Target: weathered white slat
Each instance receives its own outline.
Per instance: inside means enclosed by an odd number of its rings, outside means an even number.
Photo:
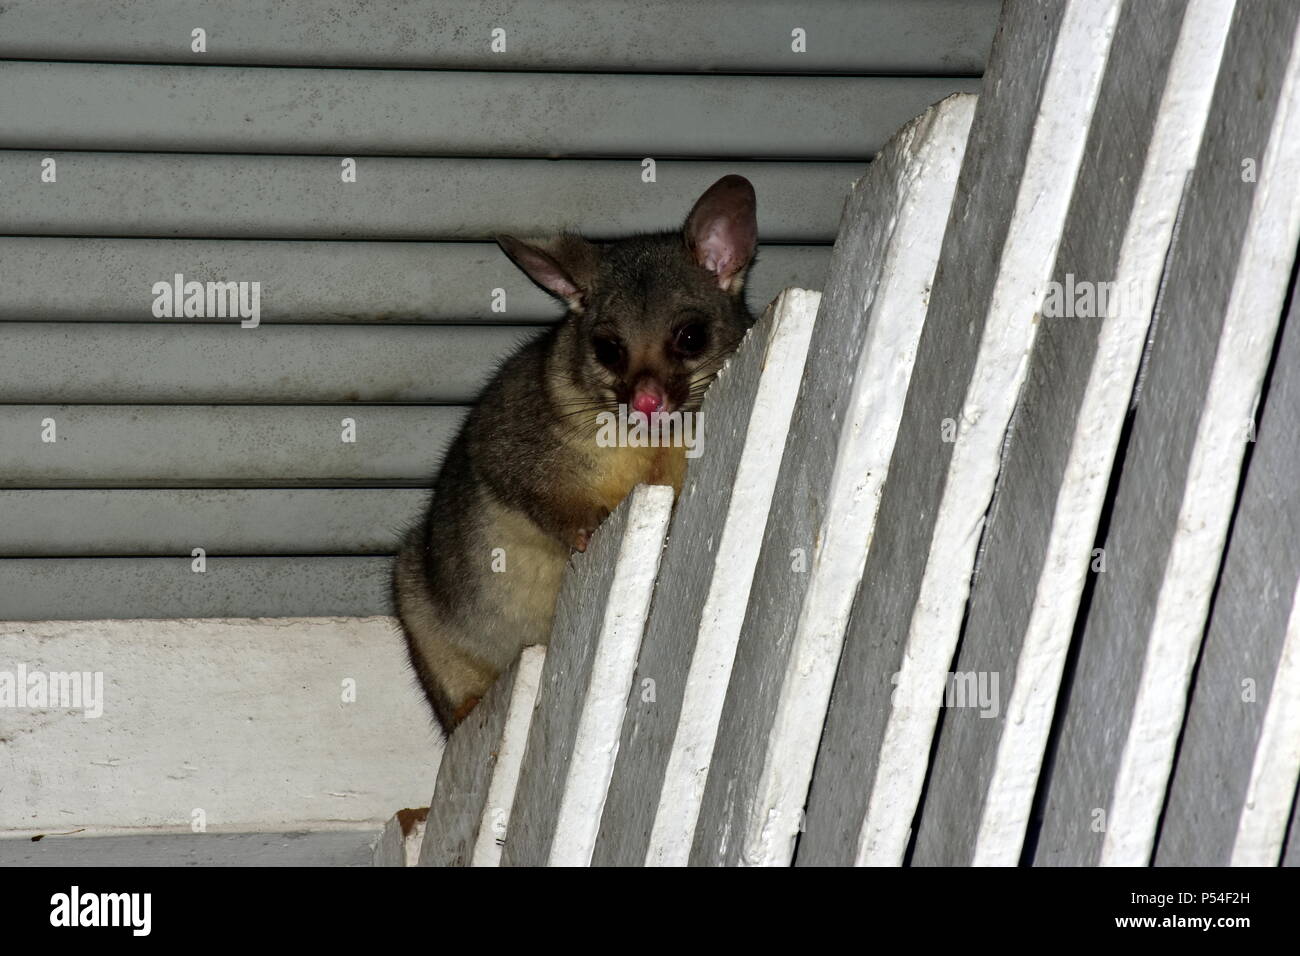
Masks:
[[[789,288],[770,306],[711,387],[699,415],[703,421],[702,456],[692,461],[683,491],[672,518],[638,662],[592,865],[684,865],[688,859],[694,823],[747,601],[768,510],[818,308],[821,293]],[[642,691],[648,681],[654,693]]]
[[[466,411],[458,406],[194,406],[0,405],[0,487],[118,486],[331,485],[401,483],[427,486]],[[355,421],[355,442],[344,442],[344,419]],[[51,419],[57,441],[42,441]]]
[[[78,672],[103,675],[90,683],[96,707],[38,707],[30,696],[26,707],[5,703],[0,743],[0,764],[5,767],[0,833],[14,837],[82,831],[88,836],[157,826],[187,833],[196,825],[207,826],[197,840],[225,833],[367,828],[371,843],[395,807],[421,806],[433,787],[433,770],[440,747],[429,711],[409,672],[403,642],[391,617],[260,620],[66,621],[21,622],[0,624],[0,668],[14,676],[24,666],[28,688],[36,686],[35,674]]]
[[[953,700],[945,711],[912,861],[913,865],[1014,864],[1019,858],[1058,691],[1107,487],[1186,177],[1194,164],[1233,7],[1231,0],[1126,3],[1120,16],[1053,275],[1055,295],[1038,310],[1042,316],[990,511],[952,686],[983,688],[986,698]],[[1076,299],[1075,287],[1092,296],[1109,288],[1107,303]]]
[[[537,712],[533,715],[501,860],[502,865],[587,865],[591,859],[648,611],[673,501],[672,487],[639,485],[599,528],[585,553],[570,564],[557,602],[555,624],[541,677]]]
[[[976,115],[922,335],[864,572],[857,590],[821,747],[799,859],[800,863],[901,864],[924,778],[948,668],[953,660],[981,531],[1000,464],[1002,444],[1033,343],[1037,311],[1050,276],[1082,154],[1120,3],[1078,0],[1066,4],[1006,6]]]
[[[0,29],[0,57],[71,60],[384,67],[388,68],[591,71],[683,71],[979,74],[997,18],[997,0],[820,0],[793,13],[784,0],[734,0],[699,5],[670,0],[611,0],[597,4],[575,4],[570,0],[372,0],[362,4],[331,2],[298,7],[275,0],[228,0],[216,8],[200,0],[120,0],[106,18],[101,0],[14,0],[5,4]],[[191,31],[203,26],[209,37],[205,53],[193,52]],[[806,52],[793,53],[791,31],[797,27],[807,32]],[[503,30],[504,50],[493,50],[493,29]]]
[[[430,493],[422,488],[260,488],[168,489],[72,489],[0,490],[0,557],[93,557],[188,555],[192,548],[202,546],[209,555],[394,554],[403,532],[419,519]]]
[[[481,826],[473,847],[471,866],[500,866],[503,847],[509,833],[510,815],[514,802],[540,686],[546,651],[545,647],[533,646],[524,649],[521,654],[501,735],[495,753],[495,766],[488,786],[484,808],[485,822],[490,822],[490,828],[485,829]]]
[[[374,848],[371,865],[378,867],[401,867],[417,865],[420,846],[423,837],[428,808],[400,810],[386,823]]]
[[[7,92],[0,106],[0,148],[293,154],[561,157],[607,156],[750,157],[865,160],[875,153],[893,130],[935,100],[953,92],[978,90],[978,78],[646,75],[560,73],[541,78],[534,73],[213,67],[0,61],[0,84]]]
[[[792,853],[839,646],[898,421],[974,105],[972,97],[950,97],[899,132],[854,187],[833,258],[784,450],[712,753],[701,754],[709,769],[689,857],[692,863],[787,864]]]
[[[555,300],[536,287],[493,243],[458,242],[232,241],[189,239],[119,239],[44,237],[0,237],[0,260],[6,264],[5,282],[0,285],[0,320],[168,322],[152,315],[153,285],[182,273],[187,281],[260,281],[261,322],[358,323],[422,322],[527,324],[553,321],[561,311]],[[752,303],[767,303],[786,287],[821,288],[830,254],[830,246],[763,245],[745,285]],[[186,324],[230,321],[217,317],[190,317]]]
[[[1154,862],[1163,866],[1276,865],[1279,860],[1300,766],[1300,617],[1297,601],[1300,596],[1300,497],[1294,493],[1300,453],[1300,304],[1293,285],[1291,308],[1283,328],[1265,402],[1257,413],[1248,467],[1235,514],[1165,804]]]
[[[1244,805],[1236,828],[1230,863],[1235,866],[1272,866],[1278,864],[1287,830],[1288,817],[1297,791],[1297,781],[1300,777],[1300,588],[1295,588],[1283,646],[1273,678],[1273,687],[1260,731],[1258,747],[1247,779]]]
[[[824,242],[833,239],[844,192],[860,168],[858,163],[700,162],[665,160],[655,164],[656,182],[644,183],[641,160],[547,160],[362,157],[356,161],[356,182],[342,182],[342,158],[335,156],[238,155],[71,152],[56,153],[58,182],[41,183],[43,151],[0,151],[0,182],[6,183],[5,233],[36,236],[95,236],[163,238],[488,240],[495,234],[550,235],[563,226],[579,228],[593,240],[625,236],[630,232],[680,228],[681,218],[705,187],[728,173],[750,178],[763,205],[763,233],[768,242]]]
[[[0,837],[0,867],[177,867],[188,866],[287,867],[359,867],[371,865],[374,844],[381,834],[377,829],[343,830],[297,830],[282,832],[222,833],[198,834],[183,832],[143,832],[105,836],[47,836],[38,842]]]
[[[509,821],[546,653],[544,646],[525,647],[518,659],[501,675],[485,697],[449,738],[441,761],[419,855],[420,866],[497,866],[508,834]]]
[[[1246,433],[1269,358],[1300,228],[1300,127],[1300,47],[1296,42],[1300,8],[1286,4],[1239,4],[1233,18],[1207,128],[1171,255],[1105,547],[1107,571],[1099,576],[1090,606],[1052,770],[1035,863],[1145,865],[1149,861],[1183,718],[1188,684],[1201,641],[1238,484]],[[1256,183],[1242,175],[1246,158],[1256,161]]]
[[[390,615],[391,558],[387,556],[321,556],[207,557],[205,570],[197,573],[189,549],[182,556],[129,558],[0,558],[0,621],[171,618],[228,618]]]

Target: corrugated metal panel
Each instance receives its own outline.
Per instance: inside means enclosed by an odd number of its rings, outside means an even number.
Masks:
[[[64,487],[287,486],[388,484],[427,485],[465,410],[456,406],[290,406],[0,405],[0,447],[6,450],[0,465],[0,488]],[[55,420],[58,442],[46,444],[40,438],[45,418]],[[343,418],[356,421],[356,442],[346,443],[341,440]]]
[[[727,172],[749,176],[758,191],[761,250],[747,289],[756,311],[786,286],[821,287],[847,187],[893,129],[950,91],[975,89],[997,21],[998,0],[822,0],[792,8],[783,0],[606,0],[329,0],[304,6],[265,0],[8,0],[0,5],[0,233],[0,338],[0,618],[387,613],[387,558],[399,529],[415,518],[444,448],[497,358],[560,311],[490,241],[495,234],[544,235],[572,227],[597,240],[677,226],[700,191]],[[240,329],[235,318],[154,316],[154,285],[180,274],[189,282],[260,282],[260,327]],[[183,555],[197,545],[221,556],[207,575],[191,575]],[[357,421],[356,443],[341,442],[342,418]],[[193,29],[206,30],[207,52],[191,51]],[[44,419],[56,420],[58,442],[41,441]],[[493,29],[505,30],[505,52],[490,50]],[[356,160],[356,182],[343,182],[343,159]],[[655,182],[642,182],[644,158],[656,160]],[[42,179],[44,159],[57,161],[57,181]],[[803,30],[807,52],[793,52],[794,32]]]
[[[400,402],[463,404],[474,401],[499,362],[539,332],[536,327],[283,325],[244,329],[238,324],[214,325],[98,323],[12,323],[3,326],[4,349],[0,349],[0,403],[122,403],[126,404]]]
[[[132,558],[0,559],[0,594],[4,594],[3,620],[111,619],[116,618],[365,616],[388,613],[388,580],[391,561],[388,557],[237,557],[208,559],[205,573],[193,572],[191,557]]]
[[[228,0],[217,7],[201,0],[8,0],[0,9],[0,57],[121,61],[523,70],[808,72],[980,74],[997,22],[998,0],[828,0],[792,5],[785,0],[602,0],[598,3],[576,3],[571,0],[340,0],[299,5],[278,0]],[[207,30],[208,52],[192,53],[190,35],[197,26]],[[798,27],[808,34],[807,53],[792,53],[790,32]],[[491,30],[505,29],[506,52],[490,52]]]
[[[457,72],[244,68],[0,62],[0,148],[19,148],[271,153],[491,155],[501,157],[635,156],[653,146],[653,157],[681,156],[860,159],[875,153],[894,130],[932,103],[953,92],[978,89],[978,80],[922,77],[819,77],[554,74],[541,84],[534,74]]]
[[[495,243],[168,240],[45,238],[0,238],[0,262],[4,262],[4,280],[0,285],[0,320],[155,321],[151,311],[153,283],[171,280],[176,273],[202,281],[262,281],[261,322],[360,323],[372,322],[529,323],[550,322],[562,311],[553,298],[540,291],[503,254]],[[761,306],[786,287],[820,288],[829,260],[830,246],[762,246],[747,283],[751,304]],[[494,289],[504,290],[505,312],[492,312]],[[187,318],[186,323],[231,321],[219,318]]]
[[[590,238],[609,238],[635,231],[677,228],[696,197],[720,176],[735,172],[751,179],[760,201],[760,227],[767,242],[832,242],[844,197],[862,163],[771,163],[666,161],[657,164],[657,182],[643,183],[640,161],[372,158],[358,160],[357,183],[341,183],[339,158],[315,156],[179,155],[77,152],[57,154],[58,184],[39,184],[42,152],[4,151],[0,153],[0,182],[6,183],[5,229],[19,235],[354,239],[485,240],[502,231],[534,236],[581,225]]]
[[[204,489],[0,490],[0,557],[116,556],[129,555],[188,555],[196,546],[213,555],[338,554],[381,554],[394,552],[402,531],[417,519],[429,493],[424,489],[406,488],[303,489]]]

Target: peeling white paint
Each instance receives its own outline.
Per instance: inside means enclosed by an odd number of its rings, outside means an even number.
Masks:
[[[1157,603],[1131,723],[1117,775],[1101,856],[1102,865],[1146,865],[1149,861],[1186,703],[1186,692],[1204,628],[1235,499],[1244,448],[1241,430],[1256,404],[1267,367],[1289,281],[1292,259],[1300,234],[1300,68],[1300,28],[1295,35],[1267,148],[1262,162],[1208,390],[1199,422],[1179,515]]]
[[[1122,244],[1114,282],[1121,288],[1139,290],[1131,310],[1105,319],[1078,417],[1069,457],[1056,502],[1051,534],[1020,656],[980,824],[974,858],[975,865],[1015,865],[1019,859],[1061,679],[1122,426],[1141,358],[1185,179],[1193,167],[1208,114],[1235,0],[1195,0],[1189,5],[1171,63],[1132,216]]]
[[[646,858],[647,865],[684,866],[688,860],[711,758],[762,539],[760,529],[764,527],[822,293],[800,289],[787,289],[778,297],[773,318],[776,323],[754,399],[733,488],[716,552],[709,559],[712,563],[709,586],[685,688],[678,725],[666,769]]]
[[[1300,772],[1300,586],[1299,582],[1295,591],[1284,644],[1255,754],[1245,800],[1239,820],[1231,858],[1231,866],[1277,866],[1282,850]]]
[[[809,576],[771,730],[752,807],[747,808],[745,831],[725,837],[741,839],[740,860],[747,865],[789,865],[799,833],[821,732],[855,590],[863,572],[881,489],[886,478],[925,315],[927,294],[932,283],[975,104],[974,97],[950,97],[904,131],[886,149],[897,151],[906,167],[899,184],[881,183],[876,212],[892,216],[874,296],[861,307],[866,339],[851,381],[815,383],[810,395],[849,388],[848,412],[839,426],[837,451],[819,534],[808,569]],[[763,545],[784,550],[788,544],[782,535],[768,532]],[[816,371],[810,354],[807,375]]]
[[[575,733],[573,748],[552,838],[548,863],[553,866],[586,866],[590,862],[621,731],[622,723],[673,502],[672,487],[640,485],[631,493],[625,531],[620,545],[585,697]]]
[[[483,815],[472,852],[471,866],[498,866],[502,855],[502,842],[507,838],[510,816],[537,697],[546,654],[545,646],[531,646],[523,649],[518,663],[505,721],[486,798]]]
[[[1120,4],[1117,0],[1073,0],[1064,14],[1046,79],[1008,233],[1000,253],[1000,265],[951,460],[902,661],[894,704],[887,725],[856,858],[859,865],[900,865],[926,770],[944,675],[953,656],[966,603],[978,538],[996,479],[1002,444],[1036,331],[1035,321],[1061,236],[1086,138],[1079,131],[1087,129],[1094,109]]]

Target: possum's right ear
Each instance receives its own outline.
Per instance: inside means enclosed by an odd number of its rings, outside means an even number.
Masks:
[[[496,241],[511,259],[540,287],[564,301],[574,312],[581,312],[595,276],[600,253],[596,246],[576,234],[567,233],[547,242],[527,242],[508,235],[497,235]]]

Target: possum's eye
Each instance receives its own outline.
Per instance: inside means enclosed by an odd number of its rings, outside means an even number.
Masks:
[[[675,332],[672,343],[673,351],[680,356],[689,358],[697,356],[707,348],[709,341],[708,327],[703,323],[696,322],[682,326]]]
[[[593,336],[591,341],[594,354],[599,363],[612,371],[616,371],[624,362],[626,355],[626,351],[624,347],[618,340],[602,335]]]

